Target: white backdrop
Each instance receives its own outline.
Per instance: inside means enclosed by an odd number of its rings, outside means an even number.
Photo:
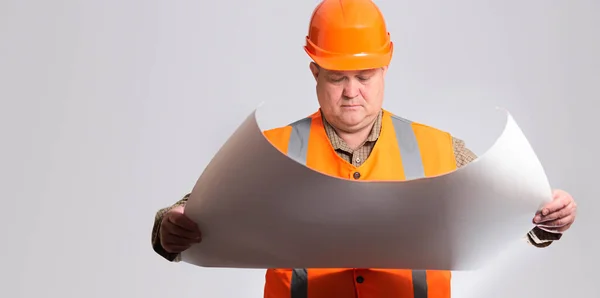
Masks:
[[[12,297],[261,297],[265,272],[258,270],[205,269],[189,265],[169,263],[154,253],[149,243],[154,213],[187,193],[213,154],[259,102],[267,101],[263,127],[282,125],[315,111],[317,104],[307,58],[302,48],[311,12],[318,1],[143,1],[139,0],[83,1],[0,0],[1,195],[3,203],[0,232],[2,236],[0,296]],[[600,207],[594,168],[599,168],[596,113],[592,101],[599,98],[600,66],[600,2],[594,0],[468,1],[377,1],[385,16],[396,48],[387,82],[386,108],[405,117],[442,128],[465,140],[476,153],[483,154],[495,137],[494,106],[502,106],[510,110],[536,150],[554,187],[568,189],[578,200],[580,208],[578,221],[562,240],[543,250],[518,245],[480,273],[455,273],[453,297],[466,297],[466,290],[476,287],[480,297],[600,297],[595,270],[600,266],[593,210]]]

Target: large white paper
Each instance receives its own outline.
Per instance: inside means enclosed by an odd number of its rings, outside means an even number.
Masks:
[[[533,226],[532,218],[541,205],[551,200],[551,189],[542,166],[525,136],[508,112],[505,129],[489,151],[465,167],[445,175],[401,182],[357,181],[333,177],[314,171],[284,155],[265,138],[257,122],[255,110],[241,125],[222,147],[203,172],[193,189],[184,213],[198,224],[203,234],[203,241],[182,253],[182,261],[205,267],[254,268],[382,268],[448,270],[467,270],[480,268],[488,260],[516,241],[521,241]]]

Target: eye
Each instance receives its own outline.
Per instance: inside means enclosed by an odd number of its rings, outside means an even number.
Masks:
[[[364,76],[359,76],[358,79],[360,81],[364,81],[362,82],[367,81],[371,78],[370,77]]]
[[[340,82],[344,80],[344,77],[331,77],[328,79],[332,82],[336,82],[334,83]]]

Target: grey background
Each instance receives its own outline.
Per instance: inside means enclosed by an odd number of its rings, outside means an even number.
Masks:
[[[308,70],[308,59],[302,49],[311,12],[318,1],[74,1],[28,1],[0,0],[0,69],[1,195],[3,203],[0,230],[2,236],[0,297],[262,297],[264,274],[262,270],[205,269],[184,264],[170,264],[155,254],[150,247],[150,233],[155,211],[172,203],[190,190],[210,158],[240,123],[260,102],[267,101],[261,123],[266,128],[287,124],[317,109],[313,80]],[[453,297],[468,297],[467,290],[476,288],[474,297],[600,297],[597,282],[598,254],[596,208],[600,207],[596,179],[598,143],[595,99],[599,97],[600,65],[599,2],[594,0],[466,1],[377,1],[385,16],[396,48],[387,80],[386,108],[407,118],[448,130],[462,139],[478,154],[485,152],[499,132],[502,124],[493,107],[507,107],[528,137],[544,165],[552,185],[570,191],[580,203],[579,219],[563,240],[542,251],[523,245],[512,248],[479,273],[455,273]]]

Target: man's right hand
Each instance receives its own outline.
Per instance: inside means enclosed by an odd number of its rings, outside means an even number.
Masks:
[[[165,214],[161,223],[160,234],[160,241],[163,248],[170,253],[180,253],[186,250],[192,245],[201,241],[201,234],[197,224],[183,214],[184,206],[177,206],[169,211]]]

